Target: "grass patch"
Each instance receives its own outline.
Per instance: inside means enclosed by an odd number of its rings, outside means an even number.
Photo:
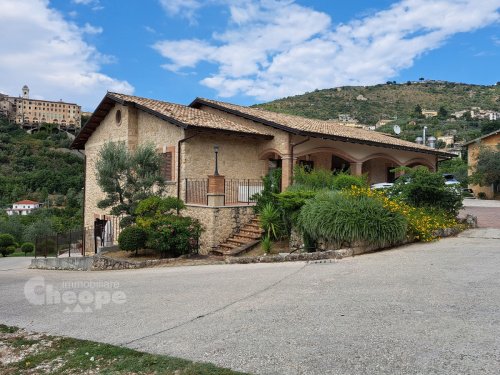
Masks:
[[[3,365],[0,365],[0,373],[11,374],[32,374],[36,373],[65,374],[84,374],[88,373],[111,374],[164,374],[187,375],[201,374],[206,375],[224,375],[241,374],[228,369],[221,368],[211,364],[194,362],[178,358],[160,355],[155,355],[141,352],[126,348],[89,341],[63,337],[55,337],[28,333],[15,327],[0,325],[0,342],[7,346],[2,358]],[[9,362],[9,354],[14,359]]]

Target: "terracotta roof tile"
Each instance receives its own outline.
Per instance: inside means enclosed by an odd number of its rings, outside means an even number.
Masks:
[[[257,135],[267,135],[267,134],[257,130],[198,109],[182,105],[151,99],[111,92],[107,94],[109,97],[119,99],[119,101],[130,102],[150,110],[179,122],[185,125],[195,127],[229,131]]]
[[[344,125],[338,122],[313,119],[292,115],[284,114],[253,107],[248,107],[202,98],[198,98],[190,105],[195,107],[201,104],[211,105],[237,114],[262,120],[272,126],[273,124],[281,127],[285,127],[293,131],[328,136],[358,143],[379,144],[383,146],[392,146],[395,148],[408,149],[450,157],[455,155],[441,151],[422,145],[400,139],[374,131],[350,127]]]

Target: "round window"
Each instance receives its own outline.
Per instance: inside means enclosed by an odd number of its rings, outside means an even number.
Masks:
[[[121,114],[121,110],[117,110],[115,114],[115,121],[118,126],[122,125],[121,124],[122,117]]]

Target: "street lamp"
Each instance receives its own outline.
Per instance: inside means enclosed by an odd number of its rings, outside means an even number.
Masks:
[[[423,131],[423,145],[426,145],[426,134],[427,126],[424,126]]]
[[[219,176],[218,169],[218,157],[219,147],[218,145],[214,145],[215,159],[215,169],[214,176]]]

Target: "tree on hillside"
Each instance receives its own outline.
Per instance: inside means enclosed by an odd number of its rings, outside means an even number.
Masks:
[[[438,111],[438,117],[441,119],[446,119],[448,116],[448,111],[442,106],[441,106]]]
[[[483,135],[486,134],[488,134],[497,130],[500,130],[500,120],[497,120],[493,121],[485,121],[481,122],[480,128]]]
[[[162,194],[164,180],[161,175],[161,160],[153,145],[140,145],[135,152],[129,152],[124,142],[108,142],[101,148],[96,165],[96,171],[97,183],[105,194],[106,198],[98,202],[98,208],[109,209],[111,214],[117,216],[125,215],[121,222],[121,226],[127,226],[132,220],[137,202],[141,201],[149,196]]]
[[[422,110],[422,106],[421,108],[420,104],[417,104],[414,109],[413,115],[418,118],[422,118],[423,117]]]
[[[472,121],[472,117],[470,111],[466,111],[462,117],[465,121]]]
[[[495,192],[497,187],[500,183],[500,145],[498,145],[496,151],[494,148],[486,147],[481,148],[478,155],[477,163],[476,167],[474,171],[470,177],[470,181],[479,185],[484,186],[493,185]]]

